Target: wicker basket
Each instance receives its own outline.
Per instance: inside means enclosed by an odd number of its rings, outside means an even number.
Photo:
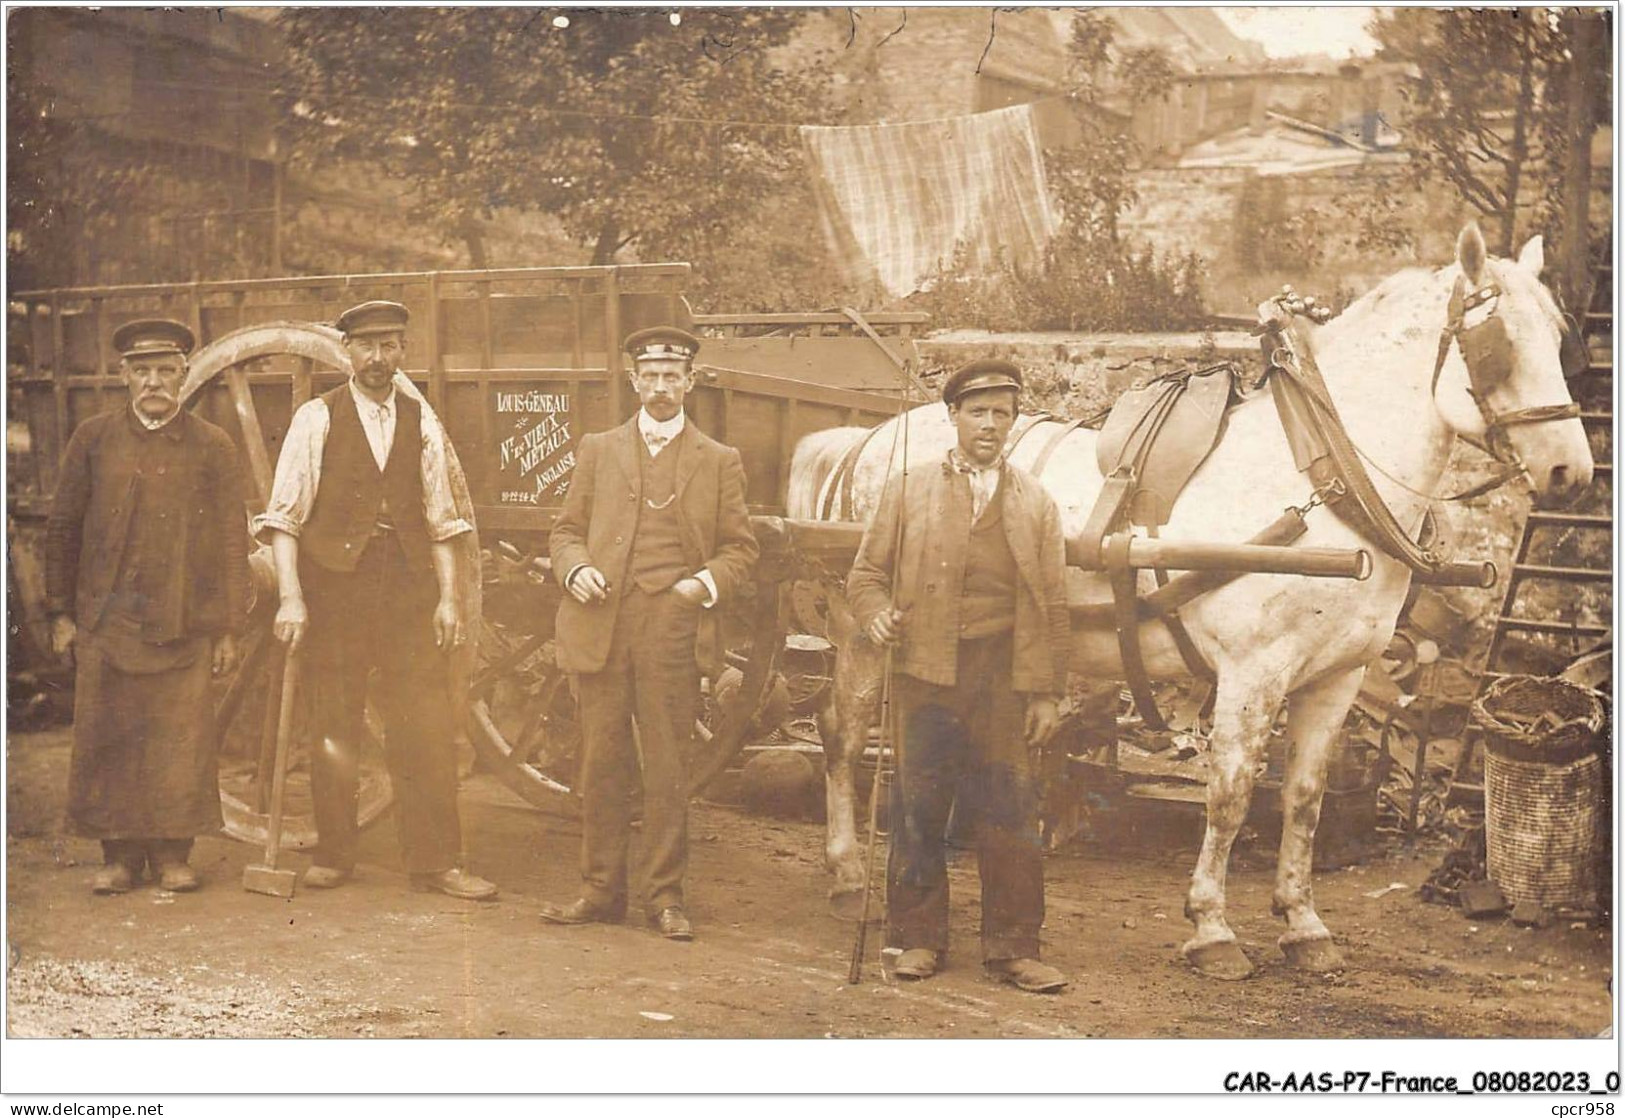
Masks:
[[[1473,721],[1485,735],[1485,809],[1488,876],[1511,902],[1532,901],[1553,909],[1596,909],[1600,874],[1608,868],[1599,865],[1611,819],[1605,819],[1607,767],[1601,750],[1606,746],[1607,705],[1603,695],[1556,677],[1508,676],[1494,681],[1473,705]]]

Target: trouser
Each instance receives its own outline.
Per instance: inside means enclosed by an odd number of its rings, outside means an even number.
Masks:
[[[384,725],[384,757],[393,792],[400,850],[407,873],[439,873],[459,863],[461,840],[457,801],[457,769],[444,654],[434,643],[432,619],[439,592],[431,573],[412,570],[392,532],[370,539],[353,573],[331,572],[306,561],[300,568],[310,620],[302,679],[308,688],[312,715],[311,784],[318,839],[315,863],[348,872],[357,860],[360,750],[366,734],[365,717],[370,675],[376,670],[370,693]]]
[[[193,844],[193,838],[172,839],[129,839],[103,840],[102,844],[105,865],[124,864],[134,876],[140,876],[145,865],[150,864],[155,872],[165,866],[184,864],[188,861]]]
[[[627,905],[628,856],[633,790],[640,767],[643,787],[642,856],[648,912],[683,903],[687,853],[687,755],[698,711],[699,671],[694,653],[701,606],[688,603],[670,590],[651,595],[634,586],[620,601],[605,668],[578,677],[583,739],[581,778],[584,823],[581,865],[584,899],[601,908],[620,913]]]
[[[1024,735],[1025,697],[1011,689],[1012,637],[1009,633],[959,643],[956,687],[937,686],[899,672],[893,678],[893,696],[903,728],[891,805],[892,837],[888,865],[888,945],[946,951],[949,933],[949,890],[944,839],[951,810],[973,829],[981,887],[983,957],[986,961],[1038,957],[1044,898],[1036,782]]]

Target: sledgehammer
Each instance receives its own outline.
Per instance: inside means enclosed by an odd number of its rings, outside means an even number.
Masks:
[[[282,826],[285,785],[291,734],[294,697],[298,681],[299,661],[297,652],[290,648],[286,654],[277,724],[269,825],[263,864],[251,864],[245,867],[243,882],[244,890],[279,897],[293,897],[297,874],[292,870],[278,867]]]

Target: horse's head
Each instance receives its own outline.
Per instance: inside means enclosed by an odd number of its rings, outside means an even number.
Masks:
[[[1539,277],[1545,262],[1539,235],[1527,242],[1515,261],[1489,258],[1477,224],[1469,224],[1458,237],[1457,260],[1460,271],[1450,298],[1444,341],[1454,343],[1441,351],[1442,364],[1434,377],[1434,401],[1441,415],[1458,434],[1487,448],[1497,459],[1525,470],[1541,504],[1558,504],[1572,497],[1591,482],[1595,462],[1565,378],[1564,353],[1575,348],[1566,333],[1577,328],[1572,318],[1565,316]]]

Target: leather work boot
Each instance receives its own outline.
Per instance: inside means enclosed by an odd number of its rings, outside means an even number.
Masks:
[[[691,924],[682,907],[673,905],[662,909],[655,917],[653,922],[661,935],[668,939],[685,942],[693,940],[694,936]]]
[[[104,866],[96,872],[92,882],[92,893],[99,895],[110,895],[127,893],[133,889],[135,884],[135,876],[130,866],[122,862],[115,862]]]
[[[201,880],[197,872],[187,862],[162,864],[158,867],[160,888],[172,892],[190,892],[200,888]]]
[[[426,892],[439,892],[458,899],[481,901],[494,899],[499,892],[496,885],[457,866],[439,873],[412,875],[413,889]]]
[[[893,975],[900,978],[915,980],[922,980],[933,976],[940,966],[941,958],[938,952],[923,948],[913,948],[902,951],[893,966]]]
[[[309,867],[302,876],[302,882],[307,888],[322,889],[333,889],[347,883],[353,875],[354,871],[316,864]]]
[[[990,960],[985,964],[989,976],[1028,992],[1053,993],[1065,989],[1069,982],[1059,970],[1034,958],[1022,958],[1007,960]]]
[[[596,923],[611,924],[621,923],[624,918],[624,910],[597,906],[583,898],[566,905],[544,901],[538,913],[542,920],[550,923],[567,926],[577,926]]]

